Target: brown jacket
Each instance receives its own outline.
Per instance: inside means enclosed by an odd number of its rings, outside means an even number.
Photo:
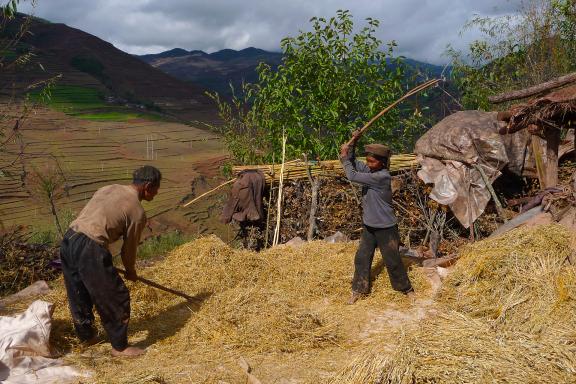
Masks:
[[[263,218],[263,206],[262,199],[265,183],[265,178],[263,173],[258,170],[247,170],[242,172],[238,175],[237,179],[233,185],[229,198],[223,210],[221,218],[223,223],[228,223],[233,219],[238,222],[253,221],[257,221]]]

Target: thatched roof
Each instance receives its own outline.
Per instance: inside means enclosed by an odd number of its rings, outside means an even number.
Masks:
[[[510,110],[510,116],[507,127],[500,133],[512,133],[527,128],[531,125],[542,127],[546,126],[567,129],[576,127],[576,84],[575,84],[550,93],[545,96],[533,99],[526,103],[513,106]]]

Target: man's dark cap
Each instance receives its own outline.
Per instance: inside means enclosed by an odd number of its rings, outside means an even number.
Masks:
[[[369,144],[364,147],[366,153],[376,155],[376,157],[385,158],[389,159],[391,154],[391,152],[387,145],[380,144]]]

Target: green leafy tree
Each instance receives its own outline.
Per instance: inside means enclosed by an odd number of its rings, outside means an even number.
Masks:
[[[302,32],[297,36],[283,39],[281,45],[284,56],[283,63],[275,70],[264,63],[259,66],[259,80],[254,107],[268,118],[261,121],[269,136],[273,152],[280,153],[281,138],[284,131],[287,136],[287,157],[300,156],[303,152],[315,155],[323,159],[335,157],[340,144],[348,138],[353,130],[359,127],[383,107],[396,99],[401,91],[403,68],[400,64],[400,59],[396,59],[396,68],[392,71],[387,63],[392,57],[395,42],[390,42],[386,51],[380,50],[382,42],[374,36],[379,24],[378,20],[367,18],[367,25],[357,33],[353,33],[353,21],[349,11],[340,10],[334,18],[311,18],[312,31]],[[397,110],[384,116],[370,132],[371,138],[387,142],[394,146],[396,142],[395,130],[399,119]]]
[[[465,53],[448,48],[448,53],[453,59],[453,77],[462,94],[462,103],[465,108],[490,110],[488,96],[516,89],[532,86],[570,72],[576,70],[576,3],[572,0],[533,0],[522,3],[516,14],[499,17],[476,17],[466,24],[465,29],[477,28],[484,34],[482,38],[472,42]]]
[[[368,18],[364,27],[355,32],[352,16],[347,10],[340,10],[335,17],[328,19],[315,17],[311,19],[311,30],[282,40],[283,62],[275,69],[262,62],[258,68],[258,83],[246,85],[231,103],[223,102],[216,93],[212,95],[218,105],[224,124],[219,128],[229,144],[235,162],[252,162],[276,160],[280,158],[283,133],[287,138],[286,154],[288,158],[298,157],[305,153],[315,158],[325,159],[337,157],[339,145],[350,137],[353,130],[360,127],[383,108],[398,98],[403,91],[404,66],[401,58],[392,58],[396,43],[392,41],[382,50],[382,42],[374,35],[379,25],[378,20]],[[400,113],[397,109],[390,112],[372,126],[365,139],[382,141],[397,149],[403,148],[407,142],[400,123]]]
[[[265,116],[258,113],[256,109],[252,107],[254,96],[254,87],[250,84],[242,83],[241,89],[237,92],[231,85],[231,100],[223,100],[217,92],[207,94],[216,104],[219,114],[220,120],[225,123],[221,125],[213,125],[210,127],[219,133],[223,136],[226,145],[233,157],[236,163],[245,164],[253,164],[261,162],[266,156],[270,149],[268,141],[268,136],[260,124],[261,121],[266,120]]]

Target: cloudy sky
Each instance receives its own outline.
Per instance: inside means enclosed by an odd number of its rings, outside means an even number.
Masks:
[[[412,58],[439,64],[447,60],[442,55],[448,43],[458,48],[462,47],[476,36],[476,32],[469,32],[462,36],[458,35],[464,23],[476,14],[485,15],[501,15],[514,12],[522,0],[297,0],[38,0],[33,13],[37,16],[56,22],[61,22],[88,32],[114,44],[118,48],[134,54],[155,53],[177,47],[189,50],[197,49],[211,52],[225,48],[240,49],[252,46],[278,52],[281,38],[296,35],[299,30],[307,29],[311,16],[331,17],[340,9],[350,9],[356,25],[360,25],[367,16],[381,21],[378,36],[385,41],[396,40],[399,45],[397,53]],[[21,0],[21,11],[30,11],[30,0]]]

